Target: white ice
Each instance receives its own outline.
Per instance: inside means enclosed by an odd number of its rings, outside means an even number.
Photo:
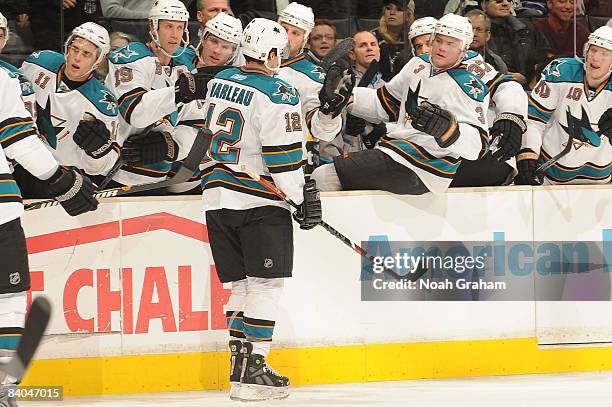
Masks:
[[[506,376],[470,378],[379,382],[327,385],[300,386],[292,388],[290,397],[285,400],[265,403],[265,405],[297,407],[330,406],[360,407],[365,406],[474,407],[603,407],[612,406],[612,372],[588,372],[579,373],[540,375]],[[264,405],[263,403],[244,403],[229,401],[228,391],[199,391],[195,392],[119,395],[94,397],[67,397],[61,402],[19,402],[22,407],[51,407],[56,405],[69,406],[124,406],[128,407],[161,406],[212,406],[216,407],[250,405]]]

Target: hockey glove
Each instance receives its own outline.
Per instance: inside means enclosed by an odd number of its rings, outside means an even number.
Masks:
[[[350,114],[346,115],[345,134],[349,136],[356,136],[360,135],[364,132],[367,122],[363,119]]]
[[[351,95],[356,82],[355,77],[350,67],[342,67],[337,64],[333,64],[327,71],[325,81],[319,93],[320,107],[319,109],[322,114],[329,115],[333,118],[339,115],[347,104]]]
[[[293,214],[293,218],[300,224],[300,228],[304,230],[312,229],[322,222],[322,209],[319,190],[317,189],[315,180],[310,180],[305,183],[303,189],[304,201]]]
[[[74,142],[92,158],[97,159],[104,156],[112,150],[113,150],[114,144],[110,137],[110,133],[105,124],[101,120],[94,118],[91,120],[81,120],[77,128],[73,137]]]
[[[151,132],[137,134],[132,136],[125,140],[122,150],[122,155],[126,162],[131,165],[136,165],[151,164],[165,161],[174,162],[178,154],[178,146],[169,133],[156,131],[149,131]]]
[[[198,99],[202,100],[206,98],[208,82],[214,77],[209,74],[201,74],[181,73],[175,84],[175,103],[187,103]]]
[[[499,140],[497,145],[498,150],[493,153],[493,158],[501,162],[508,160],[518,154],[521,146],[522,136],[526,130],[526,125],[523,119],[522,115],[518,115],[510,113],[502,113],[496,118],[490,131],[491,138],[494,142],[499,136]]]
[[[65,210],[69,215],[74,216],[90,211],[97,210],[98,202],[93,196],[95,189],[94,185],[88,178],[75,171],[63,167],[59,167],[55,174],[46,181],[49,195],[61,204]]]
[[[538,155],[530,149],[522,149],[516,157],[517,161],[517,167],[518,173],[513,182],[517,185],[540,185],[536,177],[536,170],[538,166],[538,160],[537,162]]]
[[[458,124],[453,114],[449,111],[441,108],[440,106],[424,101],[417,108],[412,118],[412,126],[417,130],[421,131],[434,137],[438,145],[443,148],[449,147],[458,139],[460,134]]]
[[[373,149],[378,141],[385,135],[387,131],[386,127],[384,123],[380,123],[375,125],[372,131],[362,137],[362,140],[365,146],[369,149]]]
[[[612,144],[612,108],[608,108],[602,115],[598,121],[599,133],[607,137],[610,143]]]

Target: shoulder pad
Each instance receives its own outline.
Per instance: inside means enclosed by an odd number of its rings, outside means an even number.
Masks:
[[[224,70],[215,76],[215,78],[223,79],[254,88],[263,93],[275,104],[286,104],[296,106],[299,102],[299,92],[291,85],[279,78],[260,74],[255,74],[243,71],[237,68]]]
[[[138,42],[131,42],[131,43],[110,53],[109,58],[110,62],[117,64],[125,64],[133,62],[149,56],[155,56],[144,43]]]
[[[546,81],[551,83],[568,82],[582,83],[584,76],[584,66],[581,62],[573,58],[560,58],[552,61],[546,66],[542,72]]]
[[[299,58],[283,66],[285,66],[295,70],[307,76],[312,80],[318,83],[323,84],[325,79],[325,71],[319,66],[314,64],[310,61],[304,58]]]
[[[186,66],[189,71],[191,71],[195,68],[193,62],[196,57],[195,51],[189,46],[180,56],[173,59],[173,65],[182,65]],[[176,53],[180,53],[184,48],[179,47]]]
[[[489,92],[489,90],[485,83],[481,81],[478,77],[472,74],[463,68],[454,68],[447,71],[450,77],[454,79],[459,86],[465,93],[467,95],[474,100],[480,102],[484,101],[484,99]]]
[[[32,85],[28,78],[17,68],[11,64],[7,62],[0,60],[0,67],[4,68],[8,72],[10,76],[19,80],[21,86],[22,96],[28,96],[33,94],[34,90]]]
[[[428,54],[421,54],[417,56],[416,57],[429,64],[430,62],[430,55]]]
[[[95,106],[99,112],[107,116],[117,116],[118,112],[117,108],[118,104],[114,95],[96,78],[92,78],[84,84],[76,89]]]
[[[36,51],[27,57],[24,62],[32,63],[50,71],[54,73],[57,73],[62,65],[65,63],[65,59],[63,55],[57,52],[48,50],[42,51]]]

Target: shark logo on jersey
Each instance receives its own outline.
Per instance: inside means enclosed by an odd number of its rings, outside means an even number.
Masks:
[[[556,77],[560,77],[561,73],[559,69],[560,66],[566,62],[558,60],[553,60],[545,69],[546,74],[551,75]]]
[[[113,62],[117,62],[118,61],[120,57],[128,59],[129,58],[133,56],[139,56],[138,52],[134,51],[130,49],[130,45],[128,43],[128,45],[115,51],[115,56],[114,54],[112,58]]]
[[[278,90],[272,95],[277,96],[281,96],[282,101],[287,101],[291,103],[293,103],[293,99],[297,97],[296,90],[293,88],[288,87],[284,84],[280,82],[275,82],[278,86]]]
[[[111,112],[116,113],[117,104],[116,103],[114,96],[109,92],[105,90],[102,90],[103,98],[98,102],[102,103],[106,103],[107,105],[108,110],[113,111]]]
[[[318,66],[313,67],[315,68],[311,71],[311,73],[316,74],[318,74],[320,80],[324,80],[326,76],[326,74],[322,67]]]
[[[39,58],[41,53],[41,51],[36,51],[34,52],[30,55],[34,58]]]
[[[469,94],[472,95],[477,96],[485,91],[481,83],[475,79],[472,79],[469,83],[465,83],[464,86],[469,89]]]
[[[411,120],[411,116],[415,114],[419,104],[419,97],[421,81],[419,81],[415,90],[414,91],[409,87],[407,97],[405,102],[406,120]]]
[[[573,145],[575,150],[576,150],[583,146],[592,147],[599,147],[601,144],[601,137],[592,129],[588,115],[583,106],[582,107],[581,118],[579,119],[568,113],[568,120],[572,120],[571,127],[569,122],[567,126],[560,125],[566,133],[570,134],[570,127],[576,130],[573,136]]]

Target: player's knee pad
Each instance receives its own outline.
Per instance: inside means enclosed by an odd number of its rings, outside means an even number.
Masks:
[[[311,179],[315,179],[318,189],[321,191],[338,191],[342,190],[342,186],[333,164],[326,164],[316,168],[311,175]]]
[[[243,311],[245,306],[247,295],[247,279],[232,282],[232,292],[226,306],[226,311]]]
[[[278,305],[284,284],[284,278],[278,278],[268,279],[266,278],[248,277],[247,298],[245,309],[245,316],[258,319],[273,321],[276,319]]]

